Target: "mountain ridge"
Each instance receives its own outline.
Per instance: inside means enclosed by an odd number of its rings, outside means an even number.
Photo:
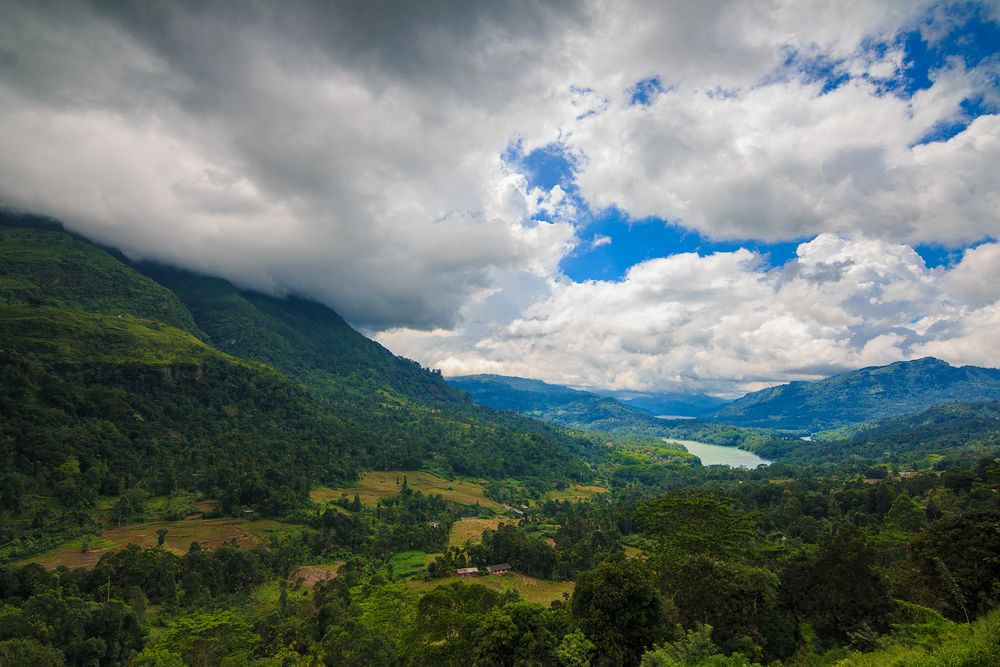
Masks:
[[[737,425],[812,431],[824,430],[912,413],[943,403],[1000,399],[1000,370],[969,365],[955,366],[934,357],[925,357],[914,360],[894,362],[883,366],[871,366],[842,373],[815,382],[797,381],[750,393],[720,408],[708,416],[712,419]]]

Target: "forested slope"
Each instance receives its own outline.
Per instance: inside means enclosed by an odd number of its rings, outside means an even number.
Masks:
[[[970,366],[954,367],[941,360],[930,357],[918,360],[856,370],[815,382],[794,382],[752,393],[724,406],[713,414],[713,418],[739,425],[816,431],[917,412],[938,404],[960,401],[1000,400],[1000,370]]]
[[[131,268],[98,246],[66,233],[53,221],[21,214],[14,214],[0,210],[0,303],[44,305],[117,315],[128,314],[165,323],[194,334],[199,333],[189,312],[172,292]]]

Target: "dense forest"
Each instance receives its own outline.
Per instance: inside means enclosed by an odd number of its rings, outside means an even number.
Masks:
[[[701,420],[658,422],[647,415],[616,427],[583,430],[578,420],[559,426],[480,406],[439,376],[369,341],[320,304],[245,292],[224,281],[158,266],[135,265],[46,221],[7,214],[0,229],[0,666],[361,665],[675,666],[828,665],[1000,665],[1000,414],[997,401],[953,403],[801,438],[786,432]],[[753,470],[703,465],[671,437],[752,449],[776,463]],[[580,396],[567,403],[522,404],[521,411],[562,409]]]

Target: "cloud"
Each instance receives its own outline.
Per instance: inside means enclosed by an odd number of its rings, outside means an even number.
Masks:
[[[121,247],[132,256],[153,258],[228,277],[241,285],[279,294],[297,293],[327,302],[354,323],[372,327],[453,325],[461,305],[493,286],[500,272],[551,273],[576,238],[562,189],[529,189],[525,177],[504,166],[500,154],[514,135],[546,135],[547,108],[569,107],[567,89],[549,88],[527,96],[540,83],[522,69],[525,48],[556,23],[574,23],[573,13],[553,4],[499,12],[485,4],[459,13],[431,5],[352,8],[303,4],[278,14],[267,4],[250,4],[233,13],[221,6],[121,4],[92,7],[55,4],[5,7],[0,92],[0,201],[58,217],[85,234]],[[518,85],[504,86],[515,71]],[[531,219],[543,211],[550,222]]]
[[[795,78],[724,97],[699,87],[685,87],[660,95],[647,106],[623,106],[587,119],[565,141],[583,156],[577,180],[583,195],[593,209],[616,206],[636,219],[659,218],[671,220],[715,238],[786,240],[832,231],[865,233],[910,242],[963,243],[1000,235],[1000,199],[995,184],[1000,182],[1000,116],[980,116],[963,132],[944,142],[918,143],[938,125],[959,115],[961,103],[982,88],[978,76],[956,64],[935,74],[935,86],[908,99],[879,93],[878,83],[859,78],[826,93],[822,83]]]
[[[566,382],[636,387],[692,383],[722,391],[910,354],[938,343],[946,354],[983,358],[970,326],[990,326],[996,292],[976,278],[997,271],[993,243],[977,247],[953,270],[927,270],[909,246],[923,241],[957,245],[1000,235],[1000,116],[968,114],[970,98],[988,110],[996,101],[997,60],[945,59],[930,72],[930,84],[911,95],[895,95],[889,85],[907,75],[901,33],[919,28],[936,45],[956,16],[926,2],[777,3],[725,0],[697,3],[298,2],[291,5],[191,3],[0,3],[0,202],[62,218],[70,227],[125,251],[225,277],[245,287],[321,300],[398,351],[453,371],[504,368]],[[651,217],[701,232],[704,239],[808,240],[793,263],[775,270],[751,251],[664,257],[635,265],[622,282],[573,282],[560,272],[560,262],[578,246],[588,250],[611,243],[587,225],[610,205],[634,224]],[[544,187],[511,154],[556,146],[572,159],[568,177]],[[641,81],[658,82],[638,105],[630,101]],[[609,254],[635,240],[616,232]]]
[[[793,379],[816,379],[840,371],[933,354],[955,363],[995,365],[1000,295],[967,290],[970,273],[991,286],[1000,283],[1000,244],[988,244],[969,251],[953,269],[929,269],[911,247],[862,236],[847,237],[826,233],[798,246],[796,258],[780,268],[769,268],[757,254],[745,249],[702,256],[691,252],[647,261],[633,267],[621,281],[559,282],[502,330],[475,340],[453,335],[449,340],[426,337],[415,345],[404,332],[387,332],[382,339],[451,374],[486,372],[527,375],[565,384],[628,389],[705,390],[728,395]]]

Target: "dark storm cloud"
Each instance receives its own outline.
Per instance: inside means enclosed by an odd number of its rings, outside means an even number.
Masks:
[[[565,226],[524,227],[524,211],[505,212],[491,205],[507,186],[497,158],[517,128],[513,81],[532,57],[527,46],[544,41],[547,32],[583,19],[572,5],[521,3],[507,7],[492,3],[317,3],[95,3],[90,9],[72,4],[11,5],[3,38],[4,111],[21,130],[38,130],[43,122],[57,127],[45,133],[50,144],[0,194],[10,203],[61,216],[75,228],[126,248],[130,253],[221,273],[244,285],[279,293],[295,292],[323,300],[361,324],[428,326],[453,323],[459,304],[489,284],[496,270],[523,270],[555,261],[572,232]],[[61,160],[68,152],[77,170],[62,177],[76,180],[84,170],[90,180],[81,206],[80,192],[42,192],[29,174],[60,173],[43,159]],[[124,154],[142,165],[109,164]],[[101,137],[86,147],[85,137]]]

